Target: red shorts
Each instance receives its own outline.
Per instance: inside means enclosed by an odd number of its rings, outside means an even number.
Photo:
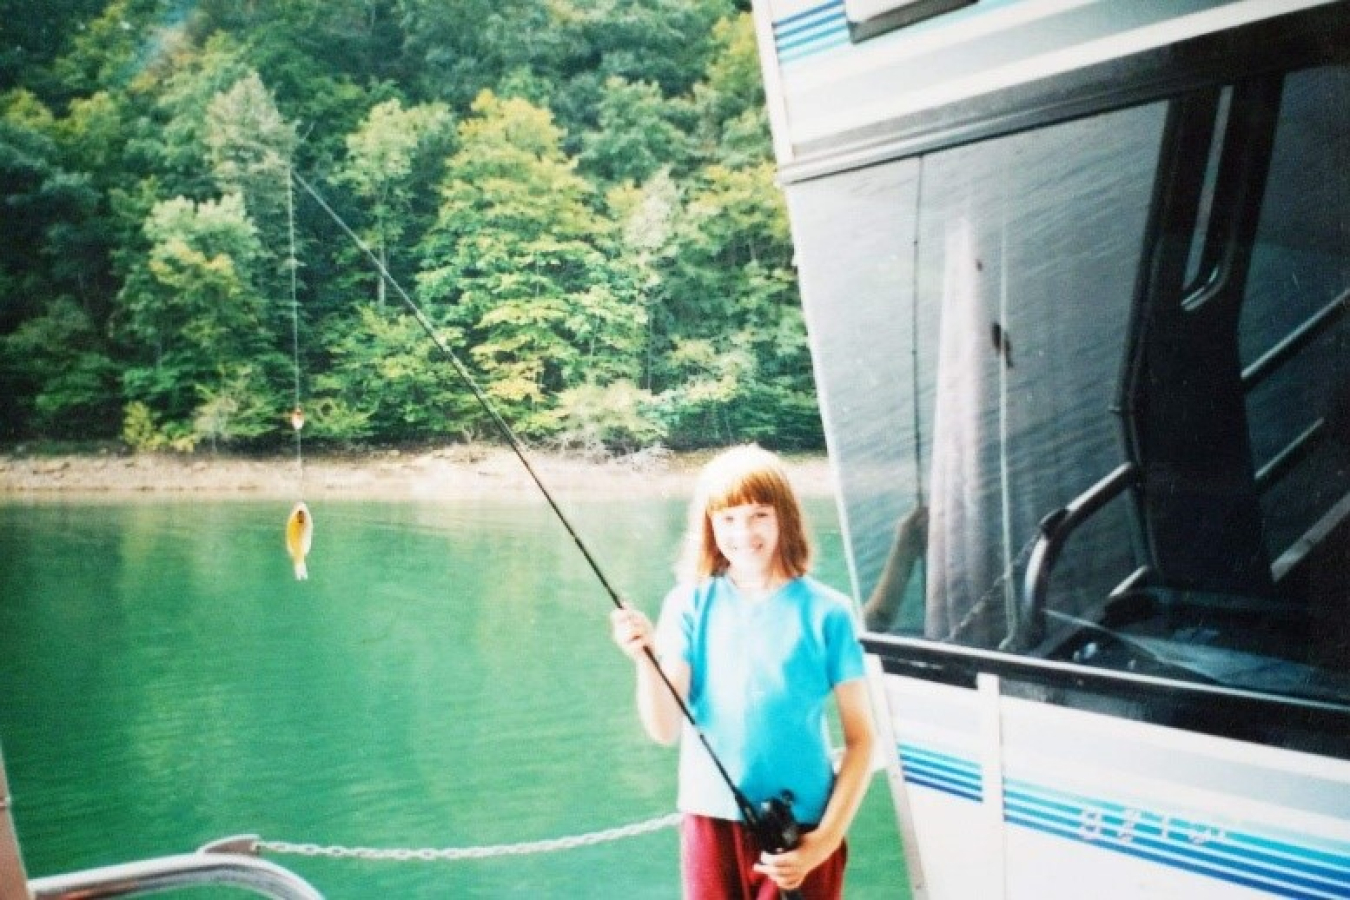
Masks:
[[[777,900],[780,896],[777,886],[765,876],[752,869],[761,854],[752,836],[742,823],[694,815],[685,814],[681,828],[681,867],[685,900]],[[841,900],[848,849],[842,844],[834,854],[809,874],[798,890],[803,900]]]

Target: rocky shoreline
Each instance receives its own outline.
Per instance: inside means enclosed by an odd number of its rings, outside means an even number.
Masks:
[[[340,497],[383,499],[419,499],[537,491],[530,475],[510,448],[481,445],[453,445],[435,449],[374,451],[360,455],[257,458],[214,455],[120,454],[110,451],[91,454],[28,455],[16,450],[0,455],[0,500],[201,496],[253,498]],[[526,458],[548,490],[561,495],[687,497],[698,469],[708,454],[643,454],[600,461],[529,451]],[[834,490],[829,464],[822,456],[789,457],[788,462],[794,483],[803,496],[831,496]]]

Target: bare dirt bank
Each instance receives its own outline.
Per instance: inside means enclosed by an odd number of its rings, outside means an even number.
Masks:
[[[438,449],[378,451],[356,456],[305,456],[302,466],[294,457],[259,458],[218,455],[122,455],[111,453],[28,456],[18,451],[0,455],[0,499],[169,497],[178,496],[298,497],[407,498],[462,497],[538,490],[519,459],[506,447],[453,445]],[[528,459],[548,490],[560,495],[687,497],[705,455],[642,455],[598,462],[530,451]],[[804,496],[831,496],[834,485],[827,461],[821,457],[790,457],[788,462],[794,483]]]

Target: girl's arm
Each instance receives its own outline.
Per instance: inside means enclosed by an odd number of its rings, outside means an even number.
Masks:
[[[828,842],[830,853],[841,843],[865,795],[870,778],[875,739],[866,679],[857,678],[838,685],[834,692],[843,734],[844,750],[831,795],[821,822],[815,833]],[[818,862],[830,854],[825,853]]]
[[[844,741],[843,753],[830,798],[818,827],[803,834],[798,849],[777,855],[765,855],[756,867],[784,889],[790,890],[800,886],[806,875],[830,857],[840,845],[865,795],[869,783],[875,738],[865,678],[857,678],[838,685],[834,690]]]
[[[613,639],[623,652],[635,662],[638,712],[644,728],[653,741],[667,746],[675,743],[681,735],[683,715],[670,690],[663,681],[651,654],[654,646],[652,624],[644,614],[625,605],[624,609],[613,610],[611,617]],[[691,673],[687,663],[677,660],[661,664],[661,669],[683,702],[687,702]]]

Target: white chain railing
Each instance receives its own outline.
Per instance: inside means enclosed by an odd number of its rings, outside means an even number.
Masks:
[[[354,847],[266,840],[257,840],[256,850],[279,854],[346,859],[390,861],[448,861],[528,855],[564,851],[633,837],[675,826],[681,819],[679,812],[623,826],[577,835],[519,843],[448,848],[388,848]]]

